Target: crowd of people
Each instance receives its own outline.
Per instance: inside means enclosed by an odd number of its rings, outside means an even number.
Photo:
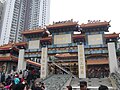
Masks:
[[[0,72],[0,90],[45,90],[45,86],[43,82],[36,82],[35,80],[38,78],[40,78],[40,71],[39,71],[35,69],[30,70],[26,69],[27,70],[22,70],[24,71],[20,70],[19,72],[13,72],[7,75],[4,74],[6,73]],[[88,66],[87,69],[87,74],[88,76],[86,77],[91,78],[101,78],[108,77],[109,73],[109,67],[107,66]],[[61,71],[57,71],[61,74]]]
[[[87,82],[85,81],[80,81],[80,90],[90,90],[92,89],[88,89],[87,86]],[[109,90],[107,86],[103,85],[100,85],[98,88],[98,90]],[[72,86],[67,86],[67,90],[72,90]]]
[[[44,83],[39,82],[35,82],[36,79],[41,77],[38,76],[40,76],[39,72],[38,72],[35,70],[27,70],[27,69],[23,71],[21,69],[19,72],[15,72],[7,75],[7,76],[2,72],[0,72],[0,90],[45,90],[45,86]]]

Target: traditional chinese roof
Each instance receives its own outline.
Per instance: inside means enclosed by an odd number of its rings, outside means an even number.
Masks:
[[[0,61],[18,61],[18,58],[12,55],[8,56],[4,56],[0,57]]]
[[[27,58],[26,62],[33,65],[40,67],[42,65],[39,63],[35,62],[28,59]]]
[[[85,35],[81,34],[75,34],[71,37],[74,39],[79,38],[85,38]]]
[[[87,65],[93,65],[104,64],[108,64],[110,62],[106,59],[101,59],[103,60],[99,59],[101,60],[96,59],[98,60],[87,60]]]
[[[56,54],[55,57],[60,58],[65,58],[72,57],[76,57],[78,55],[68,53],[64,53],[62,54]]]
[[[18,42],[20,43],[15,43],[15,46],[19,48],[20,47],[26,48],[25,47],[29,44],[26,42]]]
[[[16,51],[20,51],[19,50],[17,47],[16,48],[14,43],[10,43],[2,46],[0,46],[0,50],[11,50],[12,49]]]
[[[20,43],[15,43],[16,46],[22,46],[27,45],[27,42],[18,42]]]
[[[93,27],[106,26],[110,26],[109,22],[105,21],[103,22],[97,22],[84,24],[84,23],[79,26],[82,28],[88,28]]]
[[[81,38],[85,38],[85,35],[79,34],[75,34],[71,37],[74,39]],[[52,39],[52,36],[48,36],[50,37],[41,38],[40,41],[42,42],[46,41],[50,41],[51,43]]]
[[[53,25],[51,25],[47,26],[48,30],[50,28],[52,28],[65,27],[68,26],[74,26],[78,25],[78,22],[74,22],[70,20],[71,21],[65,21],[61,22],[53,23]]]
[[[113,33],[111,34],[105,34],[104,37],[107,38],[115,38],[119,37],[119,33]]]
[[[86,56],[86,58],[93,57],[108,57],[108,55],[106,54],[101,54],[103,53],[99,54],[90,54]]]
[[[51,43],[52,39],[52,36],[48,36],[50,37],[41,38],[40,41],[44,42],[45,41],[50,41]]]
[[[0,57],[0,61],[8,61],[12,58],[10,56],[6,56],[4,57]]]
[[[8,44],[0,46],[0,50],[10,50],[12,48],[13,44],[11,43]]]
[[[23,35],[32,34],[41,33],[47,31],[45,29],[37,28],[38,29],[26,30],[22,32]]]

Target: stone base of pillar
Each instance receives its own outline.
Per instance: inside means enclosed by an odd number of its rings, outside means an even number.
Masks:
[[[25,50],[24,49],[20,49],[19,52],[18,65],[18,70],[17,68],[18,71],[23,70],[27,69],[26,68],[26,61],[24,60],[24,56]]]

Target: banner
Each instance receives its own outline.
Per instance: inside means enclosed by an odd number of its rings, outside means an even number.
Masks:
[[[84,49],[84,45],[78,45],[78,66],[79,78],[86,78],[86,67],[85,58]]]
[[[48,56],[47,51],[47,47],[43,47],[42,49],[41,62],[41,78],[46,78],[48,71],[48,69],[47,66],[48,68],[47,63],[47,54]]]
[[[110,42],[109,44],[108,42],[108,51],[109,59],[109,63],[110,73],[112,73],[116,71],[114,70],[118,70],[118,63],[116,54],[115,43],[114,42]]]

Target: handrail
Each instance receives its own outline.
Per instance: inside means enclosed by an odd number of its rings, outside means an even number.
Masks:
[[[112,85],[115,90],[117,86],[116,87],[115,80],[113,80],[113,78],[109,76],[110,77],[108,77],[111,82]]]
[[[62,67],[59,66],[59,65],[52,61],[53,64],[68,74],[75,78],[77,78],[80,79],[74,75],[70,72],[66,70]]]
[[[63,85],[60,90],[63,90],[63,88],[66,88],[64,87],[69,86],[72,79],[72,77],[71,75],[68,79],[67,81],[66,79],[66,81]]]
[[[117,76],[117,73],[112,73],[110,76],[112,80],[115,85],[115,87],[120,89],[119,82],[118,81],[120,78],[120,77]]]
[[[64,71],[68,74],[75,78],[77,78],[79,81],[79,78],[74,75],[70,72],[66,70],[62,67],[55,63],[55,61],[56,61],[54,56],[51,57],[52,60],[51,60],[53,64],[59,68]]]

